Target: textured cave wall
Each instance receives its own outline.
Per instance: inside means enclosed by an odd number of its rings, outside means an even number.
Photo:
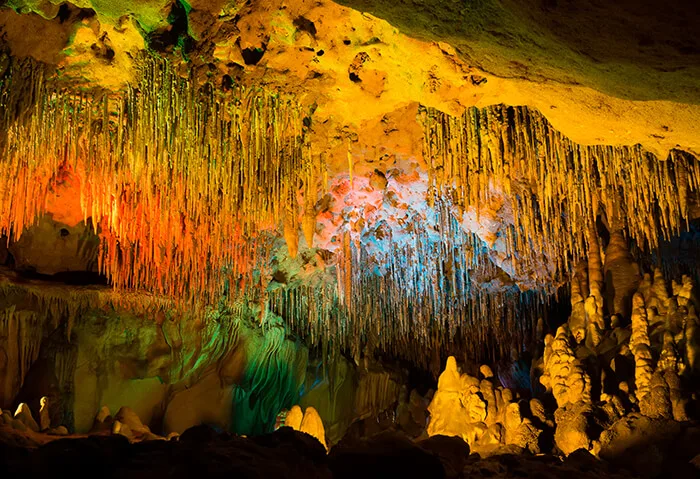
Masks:
[[[263,331],[249,320],[251,311],[215,313],[205,317],[185,317],[166,302],[159,305],[150,296],[134,295],[131,303],[121,295],[99,286],[67,286],[60,283],[21,279],[13,272],[2,269],[2,320],[0,332],[0,379],[2,386],[2,409],[15,409],[19,403],[27,403],[38,418],[41,397],[49,397],[51,425],[64,425],[78,434],[99,430],[98,414],[104,406],[113,414],[128,406],[142,423],[158,434],[181,433],[188,428],[202,423],[243,434],[259,434],[272,431],[278,413],[297,403],[317,409],[327,429],[329,442],[337,442],[352,423],[391,408],[397,402],[401,375],[376,365],[370,370],[359,369],[340,355],[329,361],[308,362],[308,349],[297,340],[289,339],[279,318],[270,321]]]
[[[335,440],[352,421],[388,408],[399,394],[397,381],[383,370],[374,375],[341,361],[320,376],[305,367],[305,349],[285,339],[278,317],[307,344],[349,353],[356,365],[380,351],[390,351],[436,371],[449,349],[491,360],[519,356],[522,345],[533,343],[548,296],[571,279],[572,260],[601,249],[590,228],[601,221],[613,236],[604,252],[605,270],[587,280],[573,307],[578,318],[596,318],[583,326],[571,321],[572,332],[598,343],[605,314],[629,315],[639,278],[616,232],[635,239],[641,257],[659,244],[668,246],[698,216],[698,131],[697,39],[687,27],[696,12],[671,5],[658,20],[646,3],[631,12],[628,4],[575,7],[567,2],[517,5],[513,2],[407,3],[327,2],[15,2],[0,11],[0,74],[6,94],[0,142],[8,185],[1,200],[13,213],[0,218],[10,243],[0,260],[25,274],[99,273],[123,291],[100,301],[97,313],[73,289],[56,291],[49,301],[25,307],[10,287],[3,319],[5,402],[20,391],[33,399],[44,392],[21,389],[25,379],[48,385],[64,423],[86,431],[102,404],[113,411],[129,402],[143,421],[177,432],[199,420],[248,433],[270,429],[276,414],[296,402],[317,408]],[[170,317],[171,304],[143,314],[126,292],[135,287],[213,304],[244,291],[263,333],[179,312]],[[246,144],[230,158],[241,178],[256,169],[264,171],[221,193],[221,144]],[[226,238],[245,249],[245,239],[262,232],[257,248],[229,255],[214,239]],[[646,31],[636,31],[626,18],[655,18]],[[217,130],[231,112],[239,116],[234,128]],[[172,176],[166,167],[172,160],[190,175]],[[252,97],[263,107],[245,110],[238,100]],[[185,200],[194,191],[208,199],[197,206]],[[148,186],[132,180],[148,169]],[[17,173],[36,168],[38,180]],[[126,141],[118,132],[135,133],[136,142]],[[604,16],[599,35],[588,34]],[[56,109],[55,92],[65,102]],[[232,226],[245,223],[245,235]],[[160,187],[171,194],[152,195]]]

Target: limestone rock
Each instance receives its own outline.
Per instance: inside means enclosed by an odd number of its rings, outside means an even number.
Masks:
[[[532,417],[542,425],[545,425],[549,427],[553,427],[554,425],[553,421],[548,415],[543,404],[540,400],[536,398],[532,398],[529,404],[530,410]]]
[[[312,436],[319,440],[324,447],[327,448],[323,423],[316,409],[312,407],[308,407],[305,411],[299,430]]]
[[[325,429],[321,418],[315,407],[307,407],[303,414],[300,405],[294,405],[287,413],[284,421],[284,425],[293,429],[307,434],[316,438],[327,450],[328,446],[326,442],[325,433]]]
[[[652,357],[648,332],[647,310],[645,308],[645,302],[643,297],[640,293],[636,293],[633,297],[632,322],[632,334],[630,338],[630,348],[634,356],[635,362],[635,379],[636,395],[638,399],[642,399],[645,395],[649,393],[651,377],[653,372]]]
[[[446,366],[438,381],[438,388],[428,408],[430,419],[427,430],[429,436],[440,435],[461,437],[471,445],[485,433],[488,427],[483,421],[487,418],[487,406],[479,388],[479,380],[466,374],[462,374],[457,365],[455,358],[450,356],[447,361]]]
[[[13,419],[12,415],[9,411],[5,411],[3,410],[1,415],[0,413],[0,423],[9,425],[12,423]]]
[[[22,421],[18,419],[13,419],[11,423],[10,424],[12,428],[18,431],[25,431],[29,430],[28,426]]]
[[[586,315],[586,341],[594,347],[600,344],[605,326],[603,315],[603,298],[604,280],[601,253],[598,235],[595,230],[595,225],[589,225],[588,234],[588,280],[590,296],[584,301],[584,307]]]
[[[111,413],[108,407],[107,406],[103,406],[98,412],[95,418],[95,421],[100,422],[104,422],[108,419],[107,418],[111,417]]]
[[[639,402],[640,412],[646,416],[652,418],[674,419],[678,421],[687,421],[689,418],[685,408],[688,401],[683,395],[680,380],[675,371],[665,371],[659,367],[652,377],[650,384],[650,392]]]
[[[47,431],[47,434],[52,435],[61,436],[65,436],[69,434],[69,432],[66,427],[61,425],[55,428],[52,428]]]
[[[128,427],[128,430],[134,433],[144,433],[149,432],[148,428],[143,424],[138,416],[131,408],[127,407],[122,407],[118,412],[115,417],[115,423],[120,422],[124,426]]]
[[[576,358],[570,344],[570,334],[568,325],[565,324],[558,328],[555,339],[549,335],[546,339],[544,373],[539,380],[554,396],[560,408],[569,403],[584,402],[590,402],[590,378]]]
[[[49,429],[51,425],[50,422],[49,405],[49,401],[48,397],[43,396],[40,400],[40,410],[39,414],[40,418],[39,424],[41,432],[42,431]]]
[[[574,276],[571,283],[571,301],[572,311],[568,321],[569,327],[576,343],[582,343],[586,337],[586,322],[585,299],[589,295],[588,278],[587,263],[581,262],[576,265]]]
[[[643,298],[648,308],[654,309],[661,316],[665,316],[670,305],[671,296],[670,298],[667,285],[660,268],[655,268],[653,276],[653,280],[648,290],[647,294]]]
[[[612,233],[605,251],[605,263],[604,267],[605,283],[605,300],[611,314],[628,318],[631,310],[631,299],[641,280],[640,270],[638,264],[634,262],[626,241],[621,231],[618,230]]]
[[[700,454],[699,454],[693,458],[690,462],[690,464],[694,466],[699,472],[700,474]]]
[[[537,454],[541,452],[540,445],[540,436],[543,431],[537,427],[526,417],[521,424],[513,431],[509,435],[507,443],[523,448],[533,454]]]
[[[589,434],[592,411],[592,405],[581,402],[569,404],[564,407],[559,408],[555,413],[556,430],[555,431],[555,442],[557,447],[561,450],[563,454],[567,455],[579,449],[592,450],[592,439]]]
[[[700,369],[700,329],[698,326],[700,322],[696,313],[696,308],[692,306],[689,306],[684,327],[685,353],[685,358],[686,364],[691,373],[697,373]]]
[[[25,425],[31,430],[36,432],[40,431],[39,426],[33,417],[30,410],[29,406],[25,403],[20,403],[14,415],[14,419],[21,421]]]
[[[457,478],[462,477],[461,473],[468,460],[470,451],[469,445],[457,437],[439,436],[433,436],[418,443],[421,448],[433,454],[440,459],[445,469],[446,477],[451,478]]]
[[[666,371],[672,371],[675,373],[683,373],[684,366],[678,355],[673,335],[670,331],[666,330],[663,334],[663,344],[657,365],[657,370]]]
[[[428,401],[424,398],[414,389],[412,389],[407,401],[403,398],[396,410],[396,420],[402,430],[406,432],[410,437],[414,438],[418,437],[425,432],[428,416],[427,411]]]
[[[489,427],[485,434],[481,438],[479,442],[479,446],[498,445],[506,443],[506,431],[503,425],[497,422],[489,426]]]
[[[494,375],[492,369],[487,365],[481,365],[480,368],[480,372],[482,376],[486,379],[489,379],[494,377]]]
[[[285,425],[292,428],[296,430],[300,430],[304,415],[302,409],[298,405],[294,405],[287,413],[285,420]]]
[[[24,232],[18,241],[12,244],[9,249],[15,258],[18,269],[24,269],[33,270],[43,274],[54,274],[69,271],[96,271],[99,240],[89,227],[83,222],[74,225],[70,219],[64,219],[72,224],[63,223],[56,220],[50,215],[44,215],[33,225]],[[80,207],[78,203],[78,209],[72,214],[79,214]],[[51,250],[52,254],[47,256],[46,252]]]
[[[600,440],[601,448],[599,457],[628,468],[634,473],[647,477],[653,477],[661,473],[666,449],[672,447],[674,440],[681,432],[681,425],[675,421],[663,419],[653,419],[636,413],[632,413],[618,420],[610,427],[601,433]]]
[[[115,420],[113,424],[111,432],[116,435],[116,434],[121,435],[131,440],[135,437],[131,429],[128,425],[124,424],[117,420]]]
[[[114,418],[113,418],[109,409],[107,406],[103,406],[96,415],[91,428],[90,429],[90,433],[95,433],[103,431],[111,431],[114,423]]]

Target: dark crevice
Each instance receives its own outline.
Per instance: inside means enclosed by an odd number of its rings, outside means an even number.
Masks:
[[[244,60],[246,65],[256,65],[262,58],[266,50],[266,44],[263,43],[260,48],[253,48],[251,47],[240,50]]]
[[[90,8],[83,8],[77,7],[68,3],[62,3],[60,6],[56,17],[61,24],[68,23],[73,23],[73,22],[91,18],[96,16],[96,12]]]
[[[30,269],[25,269],[21,270],[16,270],[17,274],[22,278],[32,280],[37,280],[55,283],[63,283],[67,285],[78,285],[82,286],[93,285],[108,285],[108,281],[106,277],[96,272],[82,271],[72,271],[60,272],[52,275],[42,274]]]
[[[309,20],[302,16],[296,18],[293,22],[293,24],[298,30],[308,32],[314,38],[317,32],[314,22]]]
[[[185,54],[190,53],[194,47],[194,40],[188,33],[188,9],[181,0],[177,0],[173,5],[168,18],[169,25],[164,28],[145,35],[150,48],[156,51],[164,53],[171,53],[176,47],[180,47]]]

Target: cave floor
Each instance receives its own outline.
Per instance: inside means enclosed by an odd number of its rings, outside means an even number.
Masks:
[[[199,477],[286,478],[410,478],[415,477],[444,478],[624,478],[636,476],[614,465],[597,459],[585,451],[578,451],[564,459],[548,454],[535,455],[520,453],[514,448],[504,447],[487,456],[472,453],[461,439],[436,436],[418,445],[400,436],[388,433],[350,443],[341,443],[328,454],[314,438],[288,428],[282,428],[270,434],[250,438],[216,432],[204,425],[189,429],[176,440],[156,440],[132,443],[120,435],[75,436],[52,439],[37,448],[23,446],[21,436],[0,435],[0,477],[35,477],[66,473],[105,478],[147,478],[159,477],[180,478]],[[690,463],[669,471],[671,477],[697,477],[697,469]]]

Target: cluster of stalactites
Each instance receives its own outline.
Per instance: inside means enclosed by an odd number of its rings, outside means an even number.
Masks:
[[[553,128],[539,112],[527,108],[497,105],[482,109],[470,108],[461,117],[453,117],[432,109],[425,109],[423,117],[425,128],[425,153],[436,198],[448,193],[465,208],[488,204],[493,194],[503,194],[512,199],[513,223],[506,232],[508,254],[518,257],[520,263],[536,266],[541,254],[556,264],[559,277],[568,278],[572,259],[583,258],[587,250],[588,233],[599,215],[604,215],[609,224],[624,229],[641,247],[656,248],[661,239],[668,239],[687,224],[689,211],[688,198],[700,188],[700,165],[691,155],[673,150],[666,161],[658,159],[638,146],[587,146],[574,143]]]
[[[277,290],[269,294],[270,309],[283,317],[291,329],[299,333],[309,344],[321,344],[323,356],[330,356],[335,351],[348,351],[359,364],[361,356],[370,357],[377,351],[407,360],[438,373],[442,358],[449,352],[472,358],[494,361],[504,358],[517,359],[519,352],[533,340],[536,318],[546,311],[547,297],[539,292],[522,293],[514,288],[490,291],[460,289],[451,294],[443,284],[431,282],[440,275],[431,276],[429,268],[421,269],[417,264],[416,277],[421,270],[425,275],[413,285],[403,277],[374,274],[365,271],[352,281],[351,304],[341,304],[335,283],[321,287],[307,286]],[[401,271],[397,269],[395,274],[401,276]]]
[[[0,140],[0,232],[16,239],[45,209],[46,198],[58,169],[68,168],[80,177],[80,201],[84,218],[91,218],[101,239],[100,269],[116,287],[147,289],[181,299],[217,300],[221,295],[228,280],[235,291],[249,278],[258,257],[265,264],[270,242],[262,239],[261,231],[277,229],[283,223],[285,229],[298,229],[298,190],[313,188],[311,178],[321,167],[311,164],[311,154],[303,134],[302,113],[296,104],[280,95],[238,88],[225,96],[177,76],[166,61],[148,57],[143,60],[141,83],[120,95],[60,91],[30,63],[13,65],[13,73],[0,84],[0,110],[5,110],[2,126],[6,136]]]

